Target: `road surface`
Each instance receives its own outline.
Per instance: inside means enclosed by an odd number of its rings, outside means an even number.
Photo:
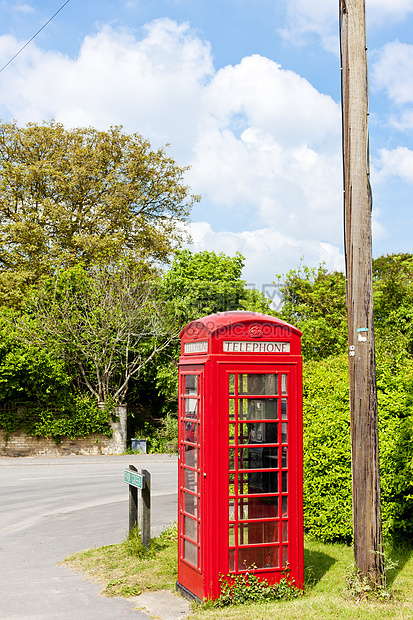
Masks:
[[[0,591],[0,620],[51,620],[65,618],[80,620],[91,620],[96,617],[102,620],[129,617],[139,620],[148,619],[148,615],[134,609],[135,601],[119,598],[106,598],[99,595],[102,587],[57,564],[71,553],[92,547],[119,543],[128,533],[128,486],[123,480],[123,470],[133,463],[138,469],[147,469],[151,474],[152,509],[151,513],[152,537],[177,519],[177,458],[160,455],[134,455],[126,456],[10,457],[0,457],[0,564],[1,568]]]

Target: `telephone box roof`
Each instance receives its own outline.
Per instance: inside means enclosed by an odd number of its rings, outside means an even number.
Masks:
[[[248,311],[228,311],[209,315],[190,322],[184,327],[180,334],[181,339],[190,326],[198,325],[202,325],[211,335],[220,329],[234,324],[254,322],[255,323],[270,323],[286,329],[292,333],[301,336],[302,334],[297,328],[282,320],[272,316],[264,314]]]

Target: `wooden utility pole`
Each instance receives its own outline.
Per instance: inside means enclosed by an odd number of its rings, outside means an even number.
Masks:
[[[372,584],[383,584],[384,577],[383,564],[377,409],[376,377],[373,313],[371,221],[371,209],[372,205],[369,177],[368,130],[368,79],[366,45],[365,0],[340,0],[340,24],[341,46],[344,189],[346,269],[348,325],[350,397],[353,498],[354,555],[356,564],[361,576],[370,580]]]

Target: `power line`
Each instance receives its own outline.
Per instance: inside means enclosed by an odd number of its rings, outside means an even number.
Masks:
[[[30,39],[0,70],[0,73],[26,48],[42,30],[46,27],[63,8],[68,4],[70,0],[66,0],[66,1],[56,12]]]

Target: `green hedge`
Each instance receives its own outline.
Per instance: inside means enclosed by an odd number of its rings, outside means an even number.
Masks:
[[[303,372],[304,472],[304,527],[307,532],[324,541],[340,540],[348,542],[352,535],[351,461],[349,403],[348,390],[348,373],[343,355],[318,362],[312,361],[305,363]]]
[[[51,437],[59,444],[61,439],[64,436],[74,439],[78,437],[85,437],[93,433],[103,434],[110,437],[113,432],[109,422],[112,411],[112,407],[98,408],[95,399],[88,395],[73,393],[71,399],[56,404],[44,403],[22,403],[12,406],[0,403],[0,427],[6,434],[6,440],[13,431],[21,430],[30,435],[38,437]]]
[[[351,453],[347,355],[329,358],[319,362],[310,361],[304,365],[303,411],[304,415],[304,520],[305,530],[311,535],[324,541],[352,542],[352,530]],[[378,353],[377,374],[383,527],[385,537],[397,536],[409,539],[413,538],[413,361],[404,353],[392,355],[383,347]]]
[[[13,311],[0,307],[0,427],[5,433],[7,438],[11,433],[20,429],[30,435],[40,437],[53,437],[57,443],[63,435],[72,439],[87,436],[93,433],[101,433],[111,437],[112,431],[109,421],[114,407],[98,409],[95,398],[88,394],[82,393],[75,386],[68,368],[54,351],[20,342],[16,334]]]

